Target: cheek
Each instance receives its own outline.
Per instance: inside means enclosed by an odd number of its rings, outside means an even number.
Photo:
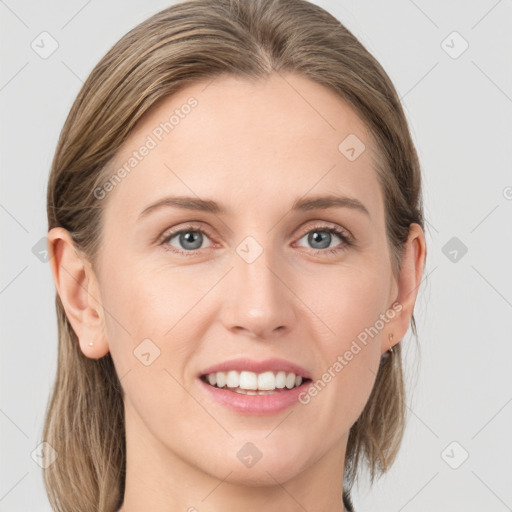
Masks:
[[[334,425],[351,425],[361,413],[370,395],[378,369],[380,358],[380,341],[382,325],[380,315],[386,311],[387,290],[385,269],[369,266],[363,271],[359,268],[345,268],[332,273],[329,279],[323,279],[324,286],[311,286],[312,309],[329,329],[322,327],[322,332],[327,332],[326,336],[321,338],[316,348],[321,352],[321,373],[318,377],[317,395],[311,398],[316,415],[328,415],[325,421]]]
[[[169,277],[164,278],[162,273],[151,273],[144,269],[119,263],[103,282],[106,332],[111,354],[127,400],[141,418],[154,418],[153,426],[164,425],[178,435],[183,425],[175,420],[175,411],[186,411],[190,404],[190,398],[179,383],[185,382],[185,372],[197,349],[197,342],[202,336],[197,325],[190,322],[191,315],[187,316],[201,290],[195,290]]]
[[[341,350],[348,348],[349,343],[358,337],[363,338],[365,331],[376,324],[380,314],[385,313],[387,306],[386,269],[372,268],[363,269],[354,267],[338,269],[321,280],[322,286],[318,286],[318,281],[308,284],[309,291],[306,296],[311,298],[312,309],[323,323],[328,327],[327,345],[336,355]],[[379,349],[378,342],[371,345]]]
[[[139,371],[141,364],[141,354],[150,354],[143,357],[153,361],[151,368],[168,368],[178,378],[183,378],[182,370],[187,367],[188,359],[193,356],[197,343],[201,338],[198,323],[189,321],[197,314],[196,308],[205,291],[199,280],[184,279],[178,269],[162,271],[153,271],[140,265],[131,265],[126,261],[117,261],[115,265],[111,265],[102,282],[102,296],[104,308],[107,340],[119,375],[124,375],[128,370]]]

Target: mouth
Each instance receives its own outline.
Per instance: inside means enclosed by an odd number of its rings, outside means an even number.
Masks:
[[[205,369],[197,376],[203,390],[209,398],[226,408],[245,415],[249,414],[260,415],[275,414],[299,403],[299,397],[312,382],[312,374],[300,366],[284,359],[276,358],[259,361],[246,358],[241,358],[224,362]]]
[[[210,386],[220,389],[224,389],[232,392],[247,395],[266,395],[279,393],[299,387],[303,384],[306,384],[312,380],[292,372],[287,372],[283,370],[275,372],[273,371],[267,371],[260,373],[245,370],[241,371],[231,370],[227,371],[212,372],[207,374],[200,375],[201,380]]]

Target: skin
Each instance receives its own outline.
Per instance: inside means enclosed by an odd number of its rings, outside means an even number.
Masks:
[[[349,431],[368,401],[382,355],[390,346],[389,335],[398,343],[408,330],[426,255],[424,234],[420,226],[412,223],[399,278],[394,278],[385,232],[383,198],[372,163],[372,140],[356,113],[332,91],[301,76],[272,74],[268,79],[252,82],[227,76],[190,86],[158,104],[139,123],[116,156],[113,170],[123,165],[152,131],[193,95],[199,103],[104,200],[103,241],[95,268],[74,249],[68,232],[58,227],[48,233],[55,284],[85,357],[100,358],[110,351],[123,387],[127,438],[127,481],[122,512],[178,510],[208,512],[225,510],[276,511],[320,510],[336,512],[344,510],[341,498],[345,454]],[[298,403],[279,413],[263,416],[236,413],[211,400],[202,389],[196,375],[208,366],[243,355],[258,360],[279,356],[303,366],[318,379],[350,346],[359,333],[376,322],[397,300],[403,308],[307,405]],[[215,200],[230,210],[227,215],[164,207],[138,219],[145,207],[169,195],[186,195]],[[290,212],[295,198],[316,195],[338,194],[356,198],[366,206],[370,216],[349,207]],[[158,237],[173,228],[186,230],[189,220],[205,230],[200,247],[193,256],[178,255],[165,247],[186,251],[198,246],[177,237],[161,242]],[[355,161],[349,161],[337,148],[346,135],[355,133],[367,148]],[[160,349],[160,356],[147,367],[134,357],[133,350],[147,337]],[[324,233],[326,244],[307,236],[317,226],[340,227],[351,234],[356,242],[349,247],[335,234]],[[261,245],[262,254],[250,264],[236,253],[237,246],[249,235]],[[236,453],[248,441],[257,446],[263,457],[250,469],[240,462]],[[323,246],[341,249],[330,255]]]

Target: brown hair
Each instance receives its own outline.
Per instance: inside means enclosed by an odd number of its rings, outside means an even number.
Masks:
[[[354,109],[374,137],[379,156],[375,164],[384,199],[387,237],[393,258],[393,270],[397,276],[402,251],[411,223],[423,224],[420,170],[418,159],[398,96],[386,72],[350,31],[325,10],[304,0],[187,0],[161,11],[134,28],[118,41],[93,69],[76,98],[60,135],[49,178],[47,198],[48,230],[58,226],[69,230],[78,249],[94,264],[102,234],[102,204],[92,192],[108,179],[109,163],[138,120],[159,100],[192,83],[228,74],[249,79],[263,79],[273,72],[294,72],[332,89]],[[57,293],[56,302],[58,325],[58,368],[45,419],[43,437],[58,453],[58,459],[44,471],[44,481],[50,501],[55,510],[63,512],[112,512],[122,506],[126,465],[123,393],[110,353],[95,361],[84,356]],[[395,459],[402,439],[405,421],[405,401],[401,348],[399,343],[389,358],[383,358],[371,395],[362,413],[350,430],[345,461],[345,490],[351,490],[361,461],[366,460],[373,482],[376,474],[387,471]],[[412,330],[417,335],[415,321],[412,315]]]

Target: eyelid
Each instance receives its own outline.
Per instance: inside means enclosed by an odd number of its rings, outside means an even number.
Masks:
[[[303,227],[303,233],[301,237],[316,229],[319,230],[330,230],[337,231],[345,237],[351,242],[355,240],[351,232],[347,229],[337,224],[327,221],[313,221],[313,225],[308,223],[304,229]]]
[[[330,232],[339,237],[342,241],[342,247],[338,248],[329,248],[319,249],[309,248],[316,254],[334,252],[340,252],[355,244],[355,239],[349,230],[343,227],[328,221],[312,221],[314,225],[308,224],[301,229],[302,234],[298,237],[297,241],[301,239],[312,231],[316,230]],[[210,231],[202,223],[195,221],[190,221],[181,227],[166,229],[157,239],[157,245],[166,246],[165,241],[183,232],[192,231],[200,232],[206,235],[210,240],[214,241]],[[196,249],[188,251],[176,248],[171,249],[164,247],[165,250],[178,254],[192,256],[197,254],[205,249]]]
[[[210,231],[204,226],[202,224],[195,221],[191,221],[184,224],[182,227],[166,229],[161,235],[159,235],[156,242],[160,244],[182,232],[192,231],[196,231],[201,232],[207,235],[211,239],[213,238]],[[194,251],[187,251],[192,253]]]

